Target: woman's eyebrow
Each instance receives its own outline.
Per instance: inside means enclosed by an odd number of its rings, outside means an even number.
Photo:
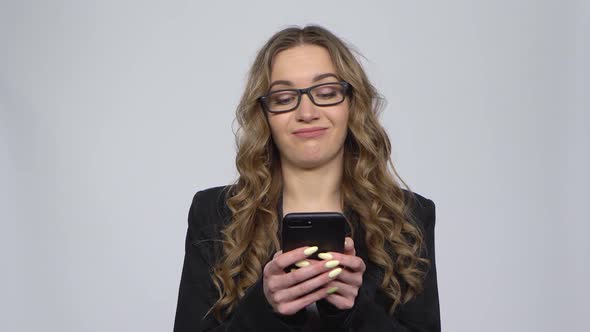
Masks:
[[[326,73],[318,75],[313,78],[312,82],[316,82],[325,78],[329,77],[333,77],[338,79],[338,76],[336,74],[332,73]]]
[[[317,75],[312,79],[312,82],[316,82],[320,80],[324,79],[328,77],[333,77],[338,79],[337,75],[333,73],[325,73]],[[294,86],[293,82],[285,80],[279,80],[272,82],[269,87],[269,91],[273,86],[277,85],[281,85]]]

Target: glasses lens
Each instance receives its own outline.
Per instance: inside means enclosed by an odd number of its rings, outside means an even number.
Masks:
[[[319,105],[329,105],[339,103],[343,101],[345,97],[344,88],[341,84],[337,83],[329,83],[331,84],[326,84],[315,87],[310,91],[312,95],[315,103]]]
[[[297,105],[298,99],[298,91],[293,91],[287,90],[289,91],[278,91],[270,93],[267,98],[267,105],[271,112],[279,112],[286,111],[292,109]]]

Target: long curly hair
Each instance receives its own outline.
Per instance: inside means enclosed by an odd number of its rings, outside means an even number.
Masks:
[[[344,151],[344,168],[341,186],[341,199],[345,207],[353,211],[364,231],[369,260],[382,269],[383,277],[380,287],[392,301],[389,312],[393,313],[397,305],[407,302],[421,292],[424,275],[430,262],[419,254],[423,249],[423,233],[410,212],[409,202],[397,179],[408,189],[407,185],[399,176],[390,158],[391,146],[388,136],[377,118],[383,107],[383,100],[370,82],[357,58],[353,55],[352,48],[328,30],[319,26],[307,26],[303,28],[291,27],[280,31],[270,38],[258,53],[248,75],[246,87],[236,111],[236,117],[239,127],[236,133],[237,152],[236,165],[240,176],[227,192],[227,204],[232,213],[231,220],[222,231],[223,254],[213,268],[213,280],[220,296],[210,309],[218,320],[226,318],[233,310],[248,288],[261,278],[263,267],[274,252],[280,250],[279,229],[278,202],[282,187],[279,151],[274,143],[266,116],[258,100],[269,88],[273,59],[281,51],[303,44],[318,45],[328,50],[339,77],[351,84],[353,90],[349,96],[350,113]]]

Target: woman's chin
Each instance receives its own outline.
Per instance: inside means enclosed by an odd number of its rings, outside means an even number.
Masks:
[[[335,151],[322,151],[319,149],[314,149],[303,152],[295,154],[281,156],[286,161],[288,165],[282,165],[286,166],[299,169],[310,170],[321,168],[328,166],[333,163],[338,163],[339,156],[341,159],[343,150]]]
[[[309,156],[311,157],[297,159],[292,162],[292,165],[297,168],[302,169],[309,170],[321,168],[328,165],[333,158],[329,158],[325,156]]]

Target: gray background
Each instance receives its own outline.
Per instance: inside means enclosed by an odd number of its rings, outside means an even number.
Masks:
[[[356,46],[367,57],[363,61],[373,81],[389,102],[382,119],[394,146],[393,161],[412,189],[437,203],[436,241],[442,322],[444,331],[587,331],[590,266],[590,224],[588,214],[590,198],[589,31],[590,7],[588,1],[367,1],[363,2],[301,1],[200,2],[196,1],[0,1],[0,247],[2,267],[0,289],[0,331],[166,331],[172,328],[182,261],[188,209],[195,190],[230,183],[235,177],[232,119],[254,53],[274,32],[291,24],[320,23]]]

